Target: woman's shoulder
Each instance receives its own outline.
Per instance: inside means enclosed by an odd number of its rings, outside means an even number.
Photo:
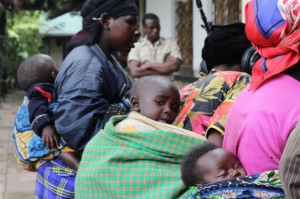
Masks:
[[[63,62],[61,69],[62,71],[66,70],[75,69],[81,69],[79,68],[85,69],[92,64],[93,65],[98,65],[99,63],[99,62],[97,58],[88,46],[86,46],[82,45],[84,46],[79,46],[73,49],[67,56]],[[69,67],[72,66],[71,68]]]
[[[84,45],[80,46],[79,46],[75,48],[67,55],[66,60],[68,59],[81,60],[88,60],[92,57],[94,56],[94,55],[88,46]]]

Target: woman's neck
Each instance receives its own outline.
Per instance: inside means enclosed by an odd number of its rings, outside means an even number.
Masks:
[[[112,54],[112,52],[103,47],[99,44],[97,44],[104,55],[107,60],[113,63],[114,61],[114,60],[111,54]]]
[[[112,51],[109,47],[109,46],[106,41],[105,39],[101,39],[101,37],[100,37],[97,43],[106,57],[107,59],[111,60],[111,55]]]
[[[216,65],[212,68],[214,68],[220,71],[241,71],[241,66],[237,64],[230,64],[232,65],[226,64],[219,64],[221,65]]]
[[[109,51],[106,45],[102,45],[104,44],[99,42],[97,43],[98,45],[99,46],[106,57],[109,57],[111,53],[110,50]]]

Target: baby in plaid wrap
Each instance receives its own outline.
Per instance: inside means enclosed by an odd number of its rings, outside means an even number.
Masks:
[[[184,197],[186,188],[180,178],[180,165],[183,155],[192,147],[206,142],[206,138],[194,133],[175,126],[171,125],[178,112],[180,104],[180,100],[179,91],[171,81],[165,77],[159,76],[147,76],[139,79],[133,83],[130,94],[130,99],[132,110],[127,116],[118,116],[112,117],[102,130],[88,143],[84,151],[79,169],[77,173],[75,184],[75,198],[173,198]]]

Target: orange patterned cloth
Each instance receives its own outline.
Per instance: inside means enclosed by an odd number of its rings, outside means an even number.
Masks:
[[[204,136],[209,129],[215,129],[223,135],[224,133],[224,128],[229,110],[234,101],[239,93],[250,83],[251,77],[246,73],[231,71],[218,71],[213,74],[211,74],[185,87],[180,91],[181,95],[183,106],[177,117],[173,123],[173,125],[189,130]]]

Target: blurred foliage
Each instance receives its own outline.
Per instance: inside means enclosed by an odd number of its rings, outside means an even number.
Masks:
[[[76,11],[80,10],[81,7],[85,1],[86,0],[71,0],[73,1],[67,0],[0,0],[0,1],[4,1],[4,3],[5,7],[9,10],[19,11],[20,10],[40,10],[47,11],[49,19],[50,18],[51,19],[70,11]]]
[[[9,11],[6,16],[7,23],[6,30],[6,36],[4,42],[4,51],[3,56],[4,64],[4,68],[8,82],[8,87],[17,87],[17,81],[16,77],[17,69],[21,62],[28,57],[33,54],[40,53],[40,48],[42,45],[42,39],[40,35],[39,36],[39,31],[43,22],[42,15],[42,11],[18,11],[13,12]]]

